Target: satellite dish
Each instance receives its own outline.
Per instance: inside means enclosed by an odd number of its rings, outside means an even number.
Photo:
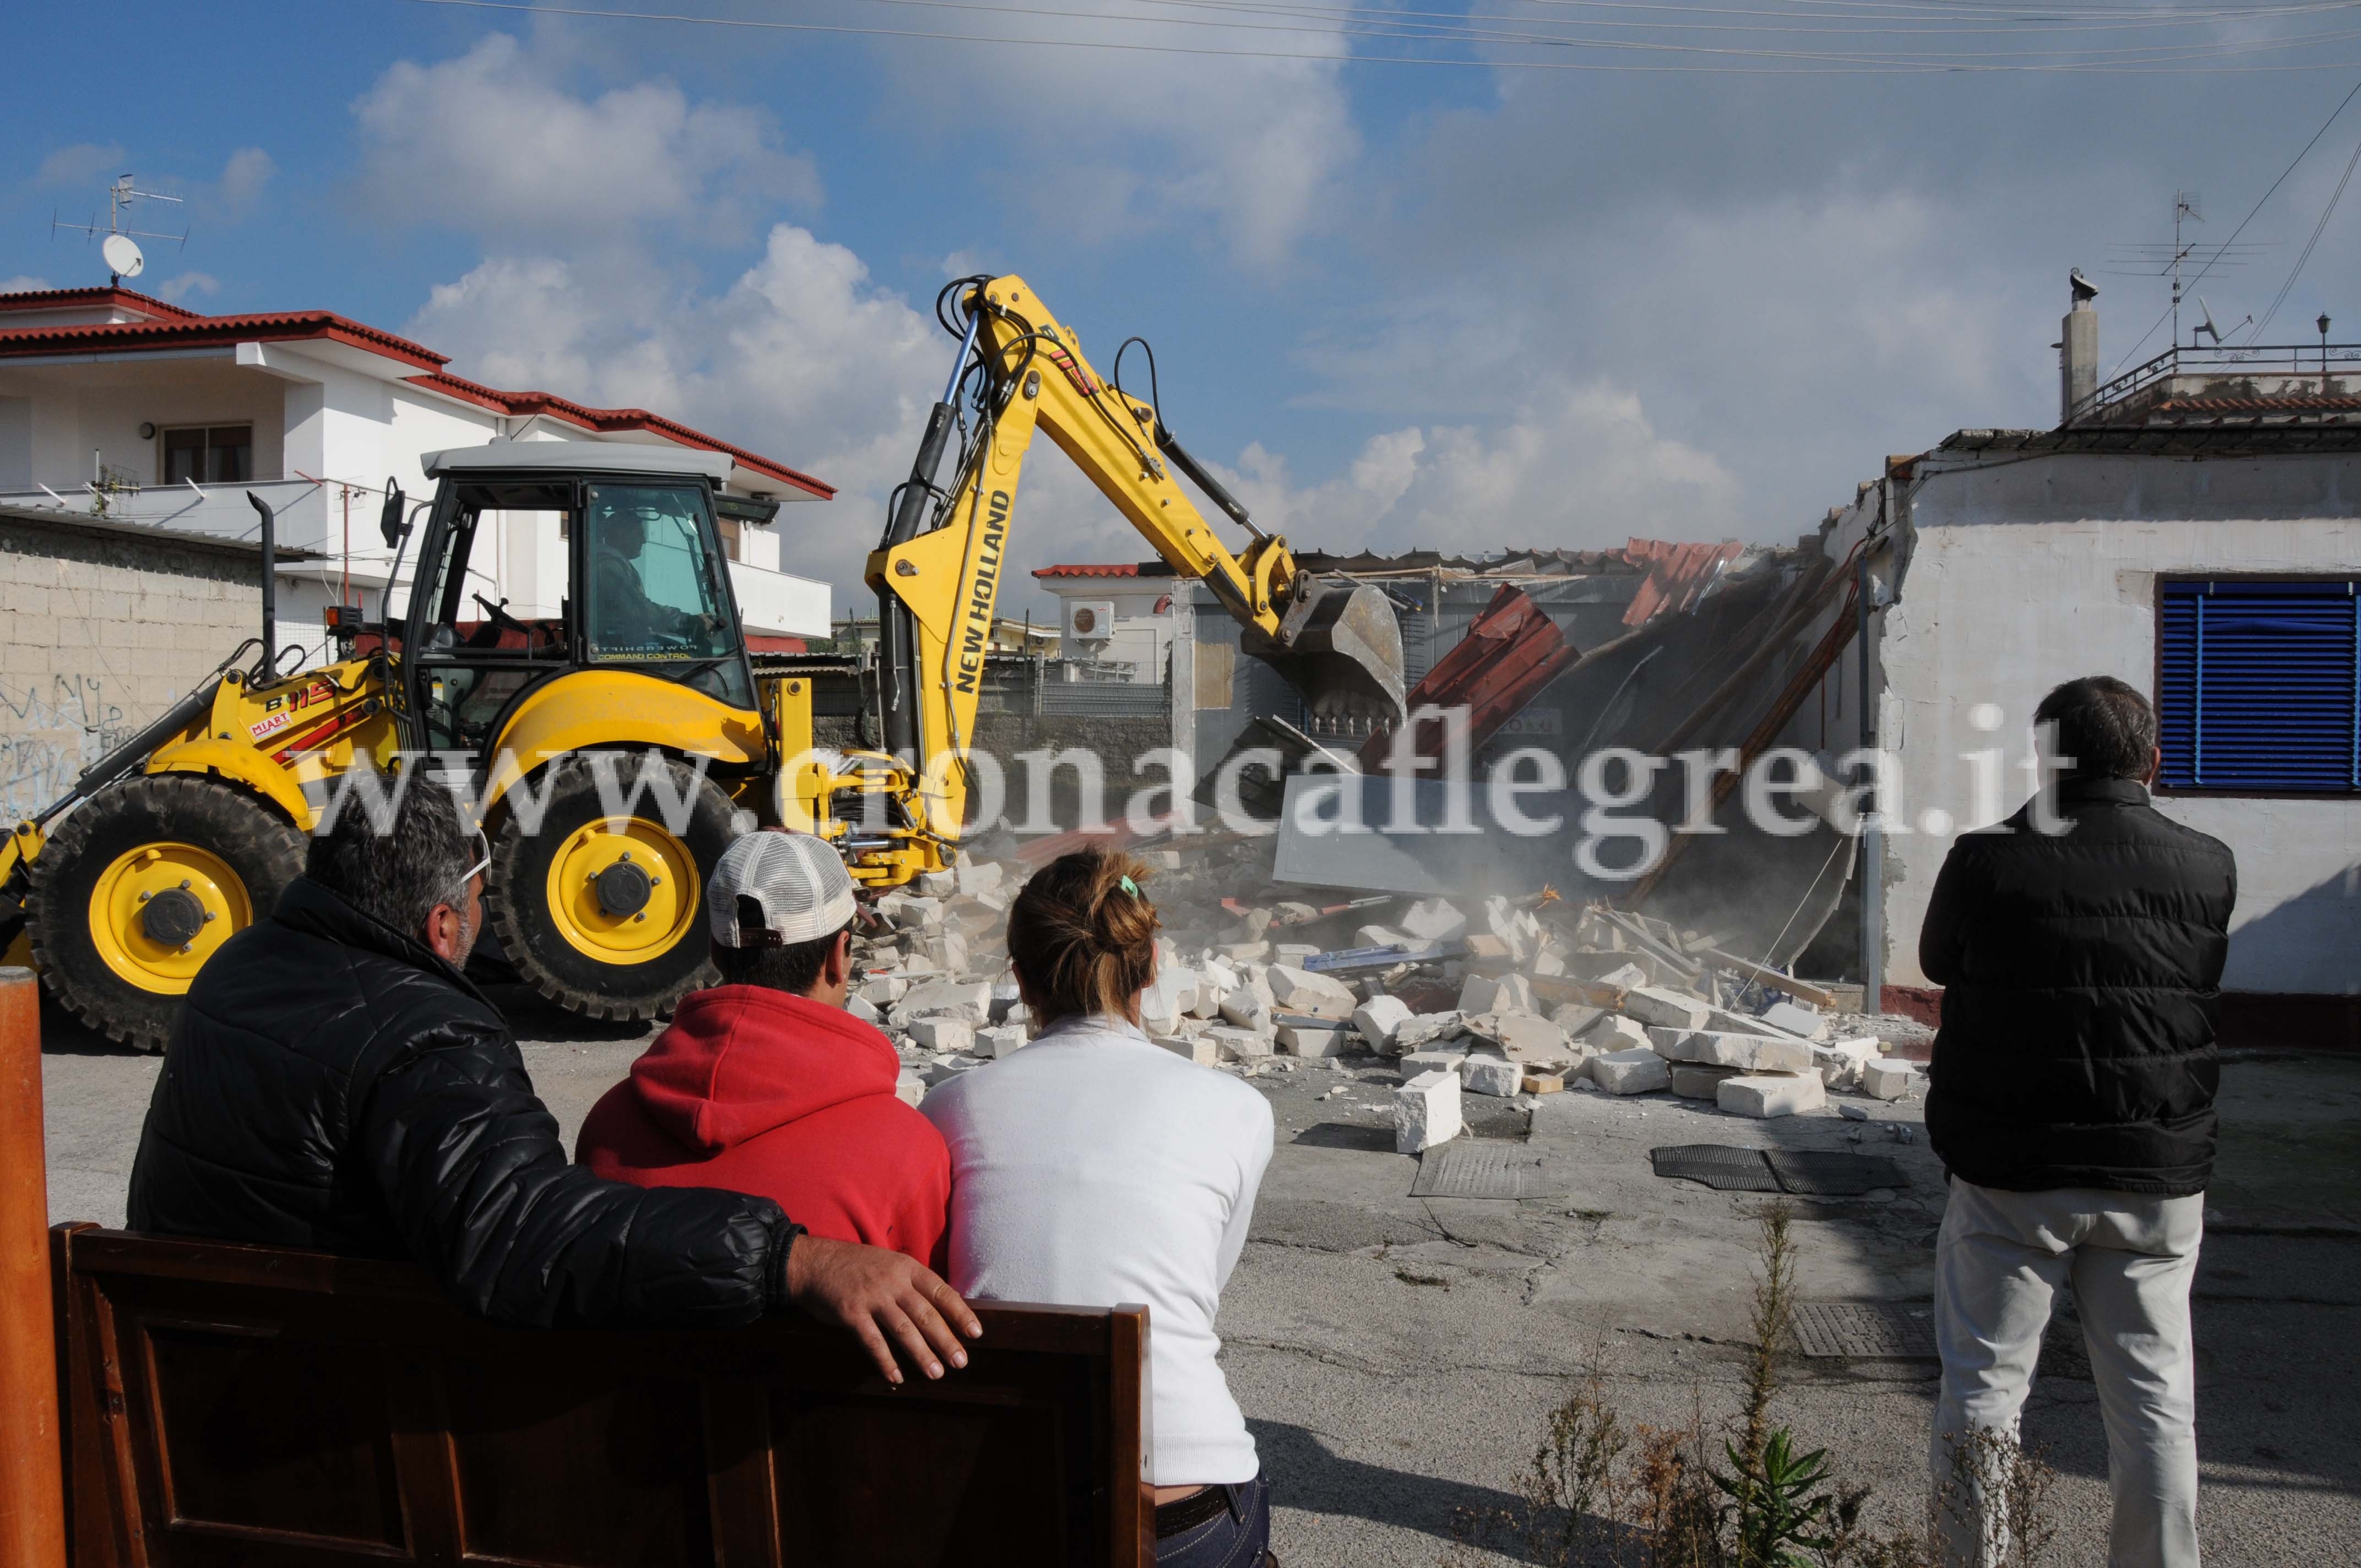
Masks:
[[[144,268],[144,256],[135,241],[124,235],[114,234],[106,236],[102,245],[102,253],[111,271],[122,278],[138,277]]]

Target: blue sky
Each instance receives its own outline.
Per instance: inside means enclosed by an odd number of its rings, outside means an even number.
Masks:
[[[1631,534],[1775,539],[1807,532],[1889,453],[1923,449],[1957,426],[2054,422],[2056,326],[2070,263],[2101,274],[2116,245],[2167,237],[2175,188],[2202,192],[2206,238],[2224,239],[2357,79],[2361,69],[2174,74],[1641,74],[1233,58],[692,27],[375,1],[200,8],[136,4],[16,9],[12,52],[58,69],[22,73],[0,106],[0,280],[104,281],[94,250],[47,225],[88,215],[120,170],[189,198],[139,226],[194,225],[185,251],[151,244],[148,283],[209,312],[324,307],[421,337],[467,374],[602,403],[642,403],[812,469],[846,494],[796,521],[790,559],[849,590],[950,356],[929,306],[950,269],[1024,272],[1102,361],[1133,332],[1156,343],[1169,422],[1297,543],[1340,548],[1615,543]],[[1467,45],[1335,36],[1336,9],[1159,5],[1157,23],[1104,20],[1153,0],[1042,0],[1050,16],[854,0],[680,2],[701,15],[1211,48],[1476,57]],[[1866,52],[1972,15],[1962,0],[1736,0],[1688,13],[1595,5],[1582,16],[1648,26],[1721,10],[1717,35],[1641,29],[1591,36]],[[2356,104],[2242,236],[2278,243],[2202,287],[2224,324],[2268,306],[2361,138]],[[1148,553],[1047,449],[1030,472],[1020,559],[1137,559]],[[2092,48],[2173,39],[2214,49],[2294,30],[2323,35],[2305,51],[2217,56],[2212,64],[2361,62],[2353,5],[2268,20],[2225,5],[2191,27],[2089,36]],[[2267,336],[2307,338],[2323,308],[2361,337],[2361,195],[2340,206]],[[2103,345],[2112,365],[2164,307],[2159,280],[2102,275]],[[1400,0],[1384,13],[1524,28],[1572,14],[1532,0]],[[1489,59],[1729,65],[1746,58],[1487,47]],[[1931,46],[1976,60],[2048,39],[1973,38],[1955,26]]]

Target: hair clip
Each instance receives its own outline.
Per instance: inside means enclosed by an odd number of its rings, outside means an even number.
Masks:
[[[1138,887],[1131,877],[1125,875],[1120,879],[1119,885],[1123,891],[1136,898],[1143,896]]]

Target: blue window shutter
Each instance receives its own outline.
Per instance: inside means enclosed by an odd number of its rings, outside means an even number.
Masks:
[[[2159,627],[2159,732],[2165,761],[2162,782],[2172,787],[2295,793],[2353,793],[2361,789],[2361,602],[2354,580],[2166,582]]]

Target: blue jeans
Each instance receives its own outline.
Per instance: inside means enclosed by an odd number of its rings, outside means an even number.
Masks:
[[[1187,1530],[1158,1541],[1155,1559],[1158,1568],[1258,1568],[1268,1543],[1270,1487],[1266,1475],[1258,1471],[1251,1481],[1214,1487],[1228,1494],[1229,1509]]]

